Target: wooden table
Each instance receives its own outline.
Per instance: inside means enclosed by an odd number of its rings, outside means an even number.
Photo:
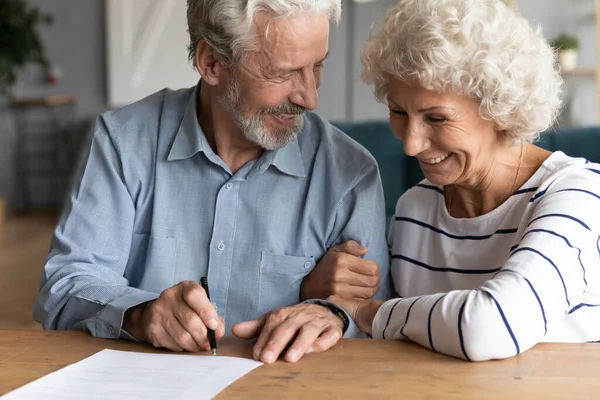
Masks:
[[[412,344],[387,340],[345,339],[333,349],[323,354],[308,355],[297,363],[278,362],[257,368],[221,392],[217,399],[240,398],[271,399],[318,399],[322,398],[359,399],[376,398],[403,399],[545,399],[600,399],[600,344],[542,344],[518,357],[494,362],[471,363],[436,354]],[[0,331],[0,395],[106,348],[145,352],[160,352],[147,345],[122,341],[96,339],[83,332],[27,331]],[[251,357],[252,344],[233,338],[226,338],[219,342],[219,355]]]

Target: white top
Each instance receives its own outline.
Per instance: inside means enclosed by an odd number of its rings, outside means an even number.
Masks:
[[[527,350],[539,342],[581,342],[600,341],[600,165],[578,158],[572,158],[556,151],[547,159],[533,176],[507,201],[491,212],[474,218],[458,219],[449,215],[444,201],[443,188],[425,180],[405,193],[397,203],[395,220],[391,224],[389,238],[392,259],[391,270],[395,290],[400,298],[387,301],[379,310],[373,322],[373,337],[410,340],[438,352],[474,361],[510,357]]]

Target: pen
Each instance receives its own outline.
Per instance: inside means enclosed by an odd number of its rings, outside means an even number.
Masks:
[[[207,328],[207,333],[209,341],[211,348],[212,354],[215,355],[217,354],[217,350],[216,343],[215,334],[214,330]],[[208,285],[206,277],[202,277],[201,280],[201,284],[206,293],[208,299],[210,302],[210,297]]]

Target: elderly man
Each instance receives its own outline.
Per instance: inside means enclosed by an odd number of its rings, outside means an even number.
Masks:
[[[240,0],[188,0],[188,23],[191,40],[190,57],[202,78],[196,87],[177,91],[163,90],[125,108],[103,114],[97,121],[92,143],[55,234],[43,275],[34,317],[47,329],[83,329],[98,337],[135,339],[176,351],[208,350],[207,328],[215,330],[218,338],[229,332],[243,338],[257,337],[254,358],[272,363],[292,341],[284,358],[294,362],[305,353],[327,350],[342,336],[357,333],[335,306],[318,299],[333,295],[370,299],[378,290],[377,298],[390,298],[382,189],[376,163],[368,152],[314,113],[321,70],[328,51],[329,21],[337,22],[341,12],[340,0],[266,0],[251,2]],[[198,281],[206,275],[210,288],[210,301]],[[348,264],[344,252],[364,257]]]

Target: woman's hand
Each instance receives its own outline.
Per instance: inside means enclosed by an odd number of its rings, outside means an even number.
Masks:
[[[369,335],[372,335],[372,326],[375,315],[384,302],[382,301],[359,300],[355,299],[348,299],[335,295],[327,298],[327,300],[337,305],[345,310],[352,318],[359,329],[363,332]]]
[[[368,248],[361,246],[357,241],[350,240],[338,245],[331,247],[311,272],[303,279],[300,289],[300,300],[319,299],[325,299],[329,296],[335,295],[341,297],[369,300],[378,292],[378,286],[381,279],[379,265],[375,262],[361,257],[368,253]]]

